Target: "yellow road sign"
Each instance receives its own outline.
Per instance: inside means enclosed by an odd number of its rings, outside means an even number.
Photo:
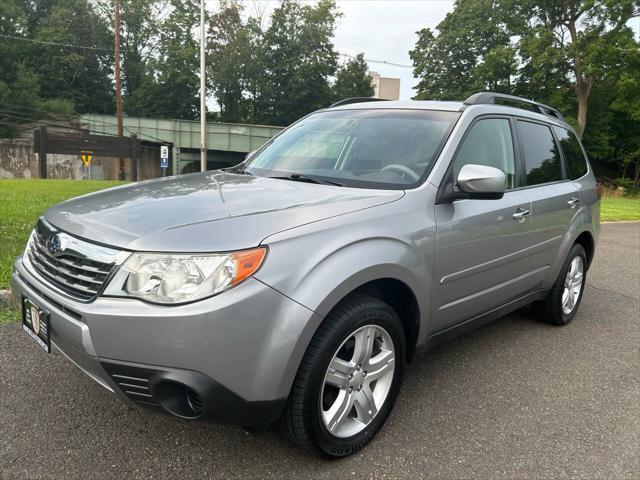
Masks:
[[[81,154],[81,158],[83,163],[85,167],[89,166],[92,160],[93,156],[93,152],[89,151],[82,151]]]

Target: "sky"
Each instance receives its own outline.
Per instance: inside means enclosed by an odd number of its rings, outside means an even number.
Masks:
[[[342,54],[353,55],[364,53],[366,59],[373,60],[368,62],[371,70],[379,72],[383,77],[401,78],[400,99],[409,99],[416,94],[411,88],[418,83],[413,76],[409,51],[414,47],[417,40],[416,31],[426,27],[435,27],[453,7],[453,0],[336,0],[337,5],[343,16],[338,19],[334,40],[335,49]],[[279,0],[245,0],[246,14],[253,16],[261,12],[264,18],[268,18],[272,10],[280,4]],[[215,8],[215,2],[208,2],[208,8]],[[391,65],[385,61],[406,66],[402,67]]]
[[[334,40],[335,48],[340,54],[353,55],[363,52],[371,70],[379,72],[383,77],[401,78],[400,99],[404,100],[409,99],[415,95],[413,88],[418,82],[413,76],[409,51],[414,48],[417,38],[416,32],[424,27],[434,28],[453,8],[454,0],[336,0],[337,5],[343,16],[338,19]],[[268,19],[271,13],[279,4],[280,0],[245,0],[246,14],[254,16],[261,13],[263,18]],[[640,18],[635,18],[628,23],[636,33],[636,37],[640,39]],[[209,9],[215,9],[217,1],[213,0],[206,0]],[[301,0],[312,2],[316,0]],[[343,62],[347,57],[341,57]],[[390,63],[402,65],[396,66]]]
[[[410,99],[416,92],[411,88],[418,83],[413,77],[409,50],[413,49],[417,40],[417,31],[426,27],[434,28],[453,7],[453,1],[443,0],[406,0],[345,0],[336,2],[343,15],[338,21],[334,43],[338,52],[351,55],[363,52],[371,70],[377,71],[384,77],[401,78],[400,99]],[[375,62],[370,60],[384,61],[410,66],[406,67],[393,66],[387,63]]]

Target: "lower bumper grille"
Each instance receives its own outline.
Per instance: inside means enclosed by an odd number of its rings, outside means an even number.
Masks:
[[[140,403],[149,406],[154,406],[159,407],[159,404],[154,400],[150,390],[150,380],[157,372],[149,370],[108,363],[102,363],[103,367],[120,390],[132,400],[137,403]]]

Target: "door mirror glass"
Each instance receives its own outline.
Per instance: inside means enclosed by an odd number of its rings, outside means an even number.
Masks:
[[[502,170],[490,166],[473,164],[466,164],[459,171],[456,181],[456,186],[458,190],[469,194],[470,198],[483,198],[490,199],[501,198],[505,191],[506,180],[505,174]]]

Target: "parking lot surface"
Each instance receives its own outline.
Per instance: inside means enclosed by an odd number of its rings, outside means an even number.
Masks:
[[[15,324],[0,326],[0,478],[29,478],[281,478],[531,478],[635,478],[640,469],[640,223],[603,225],[600,242],[579,312],[571,325],[562,329],[537,322],[526,308],[433,350],[424,359],[408,367],[397,405],[385,427],[368,447],[349,459],[330,462],[312,458],[283,442],[274,430],[252,434],[236,427],[190,423],[165,416],[158,416],[121,403],[81,373],[60,354],[47,355]]]

